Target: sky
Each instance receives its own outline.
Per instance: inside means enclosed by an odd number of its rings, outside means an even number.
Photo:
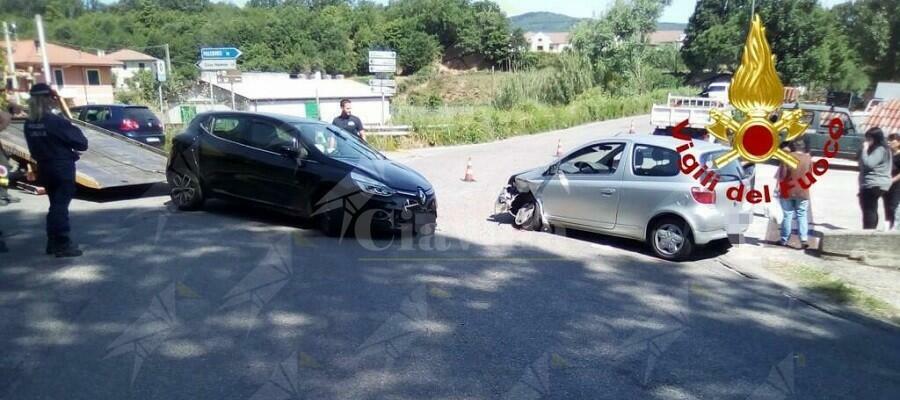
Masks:
[[[554,0],[493,0],[498,3],[508,16],[512,16],[535,11],[550,11],[580,18],[585,18],[600,14],[615,0],[568,0],[564,1]],[[667,7],[660,19],[663,22],[675,22],[686,23],[693,12],[697,0],[673,0],[671,5]],[[830,7],[848,0],[819,0],[821,4]],[[242,5],[248,0],[222,0],[237,4]],[[387,4],[388,0],[375,0],[374,1]],[[107,3],[115,0],[100,0]]]

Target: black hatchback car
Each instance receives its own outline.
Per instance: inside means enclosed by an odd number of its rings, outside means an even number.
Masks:
[[[71,112],[76,119],[88,123],[142,142],[155,147],[164,147],[165,139],[163,125],[147,106],[131,105],[87,105],[72,108]]]
[[[356,136],[327,123],[282,115],[233,112],[212,112],[199,115],[190,123],[185,132],[173,138],[167,169],[171,198],[176,206],[184,210],[198,209],[208,197],[228,198],[248,201],[314,220],[325,233],[332,236],[367,233],[386,228],[392,230],[410,230],[414,233],[432,234],[436,222],[437,206],[434,188],[424,177],[410,168],[390,160]]]

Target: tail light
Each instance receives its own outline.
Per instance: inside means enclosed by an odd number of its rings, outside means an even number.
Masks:
[[[716,196],[715,192],[699,187],[691,187],[691,194],[695,201],[701,204],[715,204],[716,200]]]
[[[123,119],[120,125],[120,130],[125,131],[131,131],[139,129],[139,126],[138,122],[132,119]]]

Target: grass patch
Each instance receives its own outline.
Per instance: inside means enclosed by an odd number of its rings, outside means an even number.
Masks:
[[[567,128],[581,124],[648,113],[653,104],[665,101],[667,94],[691,94],[697,92],[693,87],[665,90],[659,90],[642,95],[628,96],[611,96],[595,89],[578,96],[573,102],[563,105],[552,105],[536,102],[528,102],[516,105],[508,109],[501,109],[490,105],[470,106],[449,106],[432,107],[399,105],[394,108],[392,120],[395,124],[412,125],[413,133],[406,139],[407,143],[430,146],[482,143],[505,139],[509,137]],[[402,147],[402,143],[395,141],[391,143]]]
[[[859,310],[870,316],[891,321],[900,325],[900,310],[888,303],[870,295],[820,269],[803,264],[789,264],[781,262],[775,263],[769,263],[769,268],[778,274],[797,283],[803,288],[819,294],[838,304],[849,306]]]

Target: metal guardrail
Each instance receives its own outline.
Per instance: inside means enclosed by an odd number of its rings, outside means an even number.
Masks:
[[[405,136],[409,135],[412,131],[412,127],[407,125],[398,125],[394,126],[386,125],[371,125],[366,127],[366,131],[367,135],[380,136]]]

